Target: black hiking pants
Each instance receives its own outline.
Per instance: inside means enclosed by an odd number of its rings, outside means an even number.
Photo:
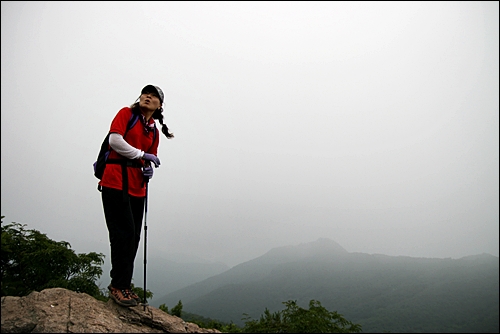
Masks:
[[[134,267],[134,263],[139,244],[141,231],[144,208],[144,197],[140,197],[128,196],[127,201],[124,200],[123,191],[104,187],[102,187],[102,199],[105,218],[109,234],[111,253],[111,269],[110,274],[112,286],[119,289],[130,289]]]

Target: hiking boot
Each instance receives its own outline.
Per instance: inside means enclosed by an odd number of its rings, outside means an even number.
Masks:
[[[111,283],[108,287],[108,288],[110,292],[110,297],[118,304],[125,307],[137,306],[137,304],[136,300],[132,298],[129,292],[127,292],[131,290],[125,289],[118,289],[111,286]]]
[[[137,304],[141,303],[141,300],[139,296],[130,289],[126,289],[127,293],[129,294],[131,298],[135,300],[137,303]]]

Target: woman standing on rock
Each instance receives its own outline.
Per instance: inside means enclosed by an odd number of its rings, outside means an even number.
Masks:
[[[102,193],[102,200],[104,213],[109,235],[111,251],[111,283],[108,287],[112,299],[121,306],[135,306],[140,302],[140,298],[131,289],[131,284],[135,259],[139,244],[146,194],[146,184],[153,175],[152,163],[157,167],[161,166],[157,153],[159,142],[159,132],[156,127],[155,119],[159,120],[164,135],[168,138],[174,138],[163,121],[163,108],[164,94],[158,86],[148,85],[142,89],[139,99],[132,106],[122,108],[116,115],[111,123],[109,139],[110,151],[99,187]],[[138,120],[131,125],[130,120]]]

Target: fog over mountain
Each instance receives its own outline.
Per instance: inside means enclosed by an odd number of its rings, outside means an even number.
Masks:
[[[156,299],[152,305],[174,306],[181,299],[185,311],[228,322],[243,325],[244,313],[257,320],[267,307],[272,313],[283,308],[283,302],[294,299],[304,308],[312,298],[319,301],[328,309],[337,311],[353,322],[363,324],[363,332],[499,332],[499,258],[486,253],[467,256],[460,259],[442,258],[420,258],[348,252],[335,241],[323,238],[314,242],[276,248],[257,258],[240,264],[224,272]]]

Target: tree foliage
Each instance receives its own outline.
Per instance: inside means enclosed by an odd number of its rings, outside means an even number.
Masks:
[[[183,312],[183,320],[197,324],[201,328],[216,329],[222,332],[227,333],[241,333],[242,329],[231,321],[232,322],[228,323],[218,320],[187,312]]]
[[[71,248],[70,244],[64,241],[56,242],[37,230],[24,228],[27,226],[15,222],[4,225],[2,215],[1,240],[1,296],[24,296],[34,291],[40,291],[47,288],[61,287],[78,292],[83,292],[95,297],[102,297],[102,294],[95,281],[102,275],[102,265],[104,261],[104,254],[95,252],[76,254]]]
[[[173,307],[169,312],[168,307],[166,304],[161,304],[159,307],[159,309],[165,312],[178,317],[181,317],[183,305],[181,301],[182,300],[179,300],[176,306]]]
[[[266,308],[263,314],[258,321],[250,319],[246,321],[242,332],[253,333],[357,333],[361,332],[361,325],[353,323],[347,320],[340,314],[335,311],[331,312],[324,308],[319,301],[311,300],[309,304],[309,309],[305,309],[298,306],[296,302],[290,300],[282,303],[286,305],[286,309],[272,313]]]
[[[167,307],[165,303],[164,303],[160,305],[159,308],[161,310],[166,313],[169,313],[168,306]]]
[[[177,305],[172,308],[171,310],[171,314],[175,316],[181,317],[183,305],[181,301],[182,300],[179,300]]]

